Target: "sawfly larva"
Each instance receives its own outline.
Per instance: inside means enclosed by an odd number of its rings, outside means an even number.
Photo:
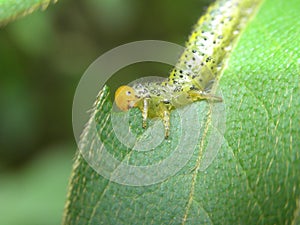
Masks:
[[[170,76],[163,82],[151,82],[137,83],[131,86],[122,86],[118,88],[115,94],[115,101],[117,106],[122,110],[126,111],[133,107],[137,107],[142,111],[143,121],[143,127],[146,127],[146,118],[161,117],[165,127],[165,137],[169,137],[170,123],[170,111],[176,108],[201,100],[222,101],[222,98],[211,93],[212,86],[218,78],[229,54],[238,35],[259,4],[259,0],[254,1],[246,0],[219,0],[209,7],[206,14],[201,17],[195,26],[193,31],[188,40],[185,50],[180,57],[176,65],[171,72]]]

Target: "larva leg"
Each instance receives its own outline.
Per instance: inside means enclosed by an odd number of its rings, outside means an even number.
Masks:
[[[143,128],[146,128],[147,124],[147,120],[146,122],[148,115],[149,104],[148,101],[149,99],[148,98],[144,98],[143,101],[143,108],[142,112],[143,122],[142,124]]]
[[[165,132],[165,138],[167,139],[169,137],[170,129],[170,116],[171,106],[169,101],[163,100],[165,101],[161,101],[159,105],[159,111],[161,112],[160,115],[163,121]]]
[[[163,120],[165,131],[165,138],[167,139],[169,135],[170,127],[170,112],[167,110],[166,109],[163,113]]]
[[[214,101],[221,102],[223,101],[221,97],[202,91],[192,90],[188,92],[190,96],[193,100],[194,101],[206,99],[206,100],[210,100]]]

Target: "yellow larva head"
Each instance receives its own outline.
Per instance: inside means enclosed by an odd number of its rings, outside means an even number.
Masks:
[[[118,108],[124,111],[126,111],[133,107],[138,100],[138,98],[136,97],[134,89],[128,86],[122,86],[118,88],[115,93],[115,101]]]

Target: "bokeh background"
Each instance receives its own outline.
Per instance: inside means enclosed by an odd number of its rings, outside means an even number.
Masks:
[[[38,11],[0,28],[0,225],[11,225],[18,224],[29,225],[60,224],[67,192],[68,179],[70,175],[76,147],[72,129],[72,104],[74,92],[79,81],[84,72],[95,59],[107,51],[122,44],[134,41],[152,39],[163,40],[184,45],[193,25],[212,0],[192,0],[188,1],[160,0],[145,1],[137,0],[61,0],[54,5],[50,5],[46,11]],[[124,82],[119,77],[126,78],[127,82],[134,78],[137,74],[160,75],[164,73],[167,77],[168,67],[146,63],[142,65],[130,66],[114,76],[109,84],[113,90]]]

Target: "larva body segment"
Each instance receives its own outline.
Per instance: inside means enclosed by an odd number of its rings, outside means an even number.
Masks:
[[[168,137],[169,133],[169,112],[175,108],[189,104],[193,102],[205,99],[221,101],[222,99],[210,93],[212,86],[218,78],[239,33],[249,19],[250,15],[259,4],[259,0],[249,1],[251,0],[219,0],[209,7],[206,14],[200,18],[195,27],[186,44],[186,48],[180,57],[175,67],[171,72],[169,77],[163,81],[138,83],[135,83],[131,88],[132,95],[128,96],[127,90],[122,85],[123,91],[117,90],[115,98],[117,106],[124,110],[134,107],[138,107],[142,111],[143,117],[143,126],[145,127],[147,117],[159,117],[163,119],[165,127],[165,136]]]

